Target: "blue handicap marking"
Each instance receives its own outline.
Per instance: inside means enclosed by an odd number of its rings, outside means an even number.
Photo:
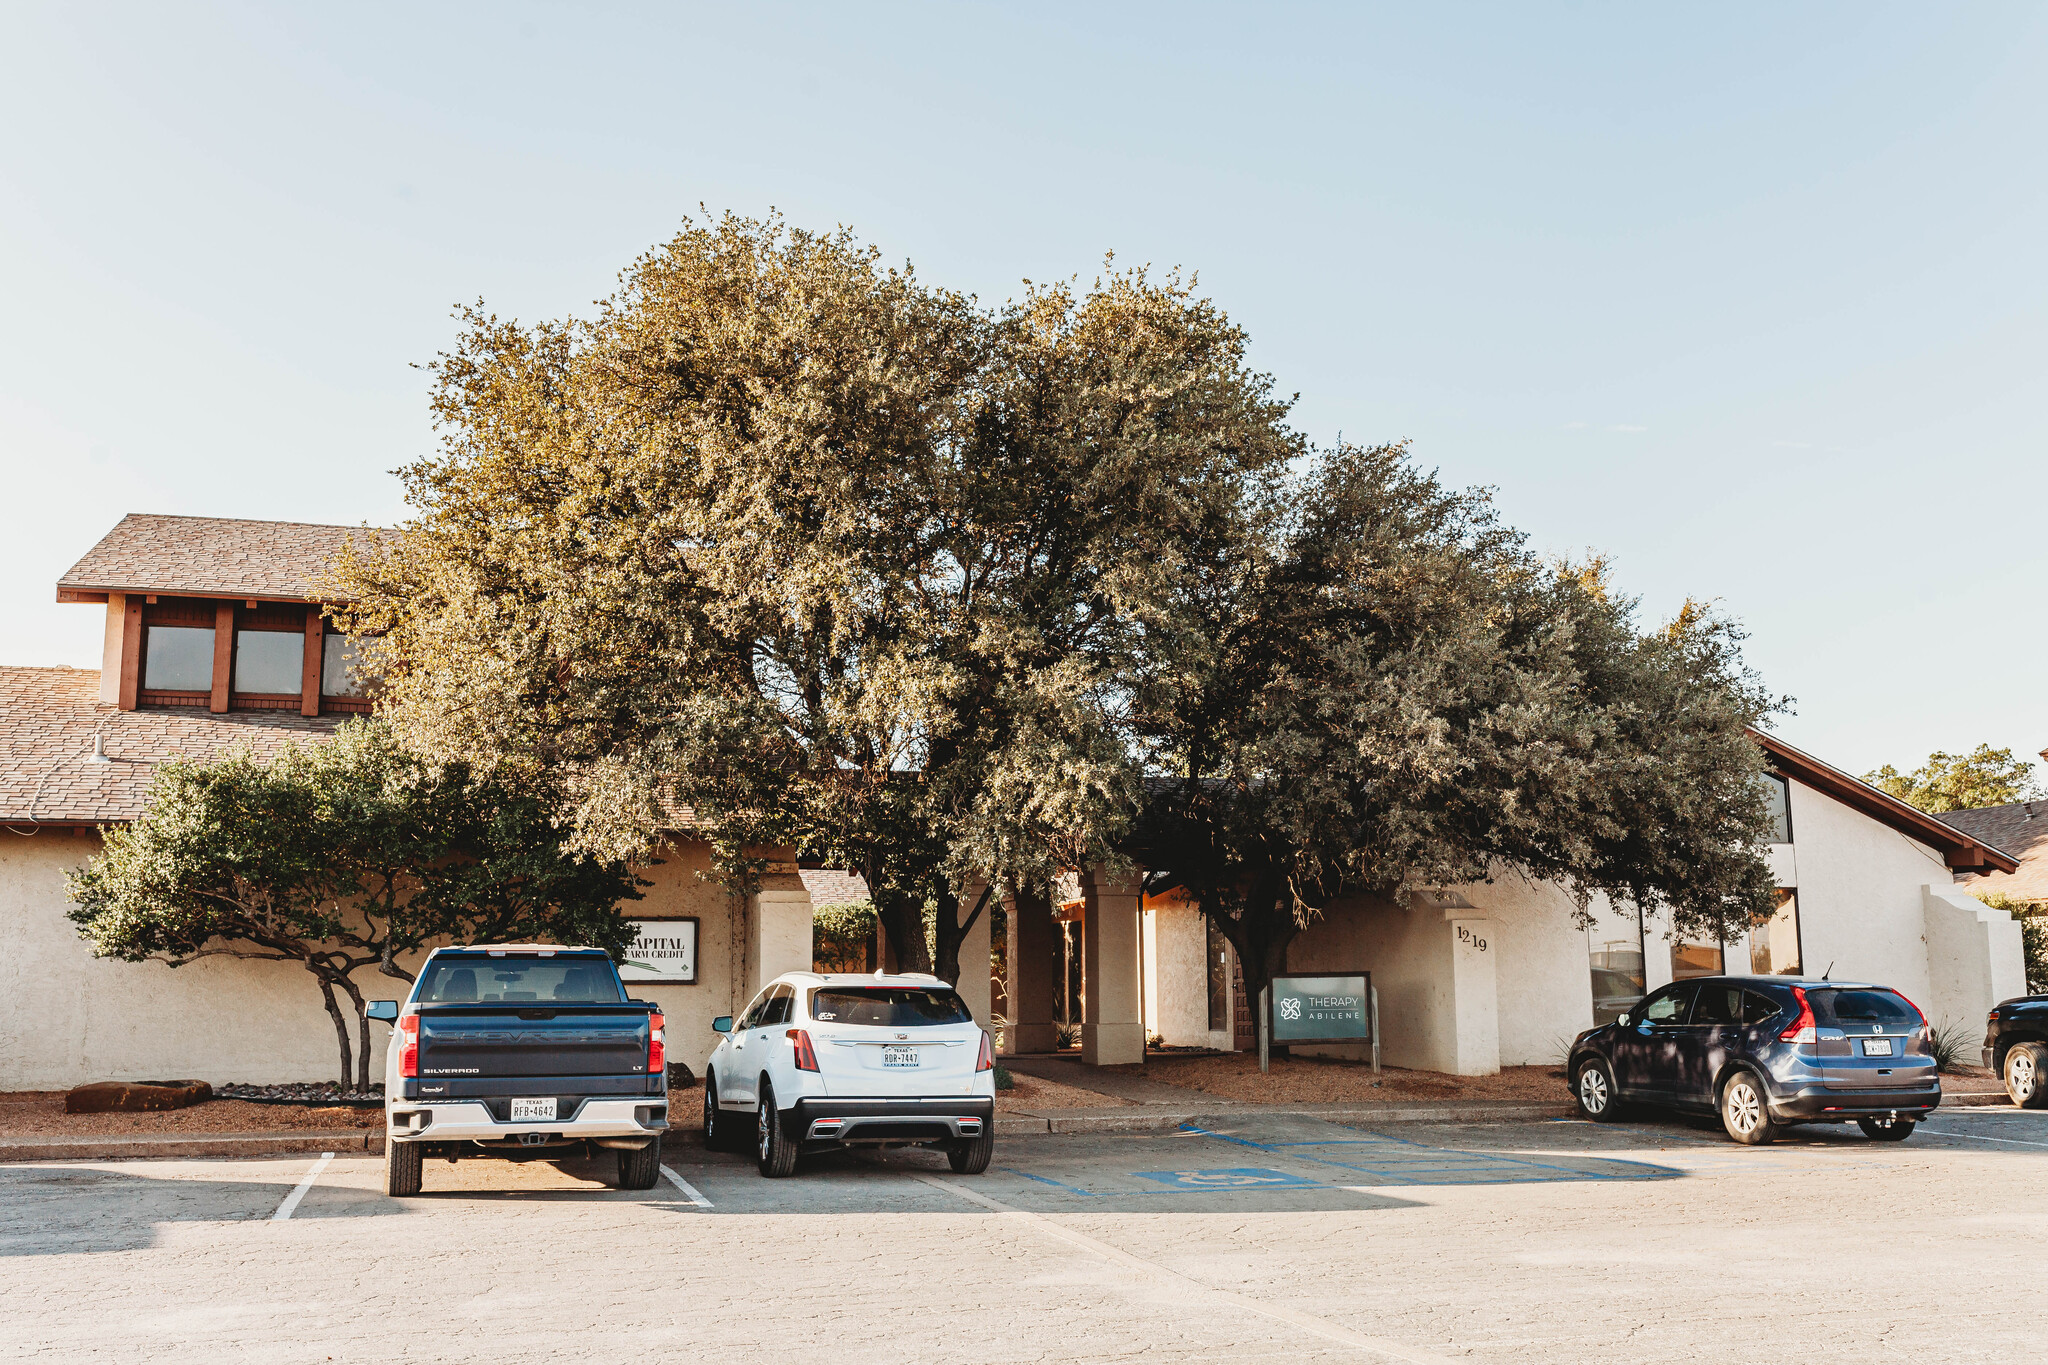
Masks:
[[[1185,1189],[1236,1189],[1313,1186],[1316,1182],[1278,1171],[1258,1168],[1225,1168],[1193,1171],[1137,1172],[1138,1177]]]

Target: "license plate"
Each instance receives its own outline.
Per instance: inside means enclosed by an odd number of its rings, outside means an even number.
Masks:
[[[882,1059],[884,1067],[907,1067],[914,1068],[920,1065],[918,1049],[914,1047],[892,1047],[883,1048]]]
[[[1893,1044],[1890,1038],[1868,1038],[1863,1041],[1863,1053],[1867,1056],[1888,1056],[1893,1055]]]
[[[557,1117],[557,1098],[513,1099],[510,1103],[510,1121],[554,1121]]]

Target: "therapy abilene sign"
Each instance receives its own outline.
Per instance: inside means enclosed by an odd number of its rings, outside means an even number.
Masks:
[[[1311,1042],[1371,1042],[1370,973],[1350,975],[1283,975],[1272,977],[1270,1037],[1274,1043]]]

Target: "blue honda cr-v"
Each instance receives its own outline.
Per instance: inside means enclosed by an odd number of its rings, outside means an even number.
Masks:
[[[1610,1024],[1588,1031],[1573,1041],[1568,1072],[1580,1110],[1589,1119],[1611,1122],[1633,1104],[1718,1112],[1731,1138],[1751,1145],[1770,1141],[1782,1125],[1855,1120],[1871,1139],[1903,1140],[1942,1099],[1925,1016],[1899,992],[1875,984],[1778,977],[1715,976],[1675,982],[1646,996]]]

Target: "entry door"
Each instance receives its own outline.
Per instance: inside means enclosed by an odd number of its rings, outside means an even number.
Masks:
[[[1668,1098],[1675,1092],[1687,1019],[1695,991],[1693,982],[1680,982],[1661,989],[1629,1011],[1629,1025],[1619,1032],[1613,1048],[1617,1082],[1625,1091],[1654,1098]]]

